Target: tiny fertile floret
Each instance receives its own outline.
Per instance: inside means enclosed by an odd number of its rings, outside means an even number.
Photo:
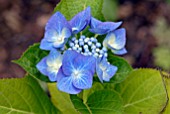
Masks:
[[[107,58],[111,51],[114,54],[121,55],[127,53],[127,51],[125,48],[126,39],[125,34],[125,29],[123,28],[117,29],[123,22],[103,22],[93,17],[92,18],[90,6],[86,8],[86,9],[80,12],[76,15],[70,20],[66,20],[66,18],[59,12],[54,13],[46,24],[44,37],[41,41],[40,45],[40,49],[50,51],[49,55],[43,58],[36,66],[39,71],[44,75],[48,77],[51,82],[57,82],[57,88],[61,91],[71,94],[79,94],[82,90],[91,88],[92,86],[94,74],[96,73],[99,79],[102,83],[110,81],[117,72],[118,68],[110,63]],[[87,28],[94,36],[86,34],[87,33],[82,31]],[[103,38],[104,34],[106,38]]]

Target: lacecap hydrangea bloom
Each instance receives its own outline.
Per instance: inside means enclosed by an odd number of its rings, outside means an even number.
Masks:
[[[48,50],[50,51],[49,55],[43,58],[36,66],[39,71],[46,76],[48,76],[50,81],[57,82],[57,88],[62,91],[71,94],[77,94],[84,89],[88,89],[92,87],[93,79],[94,74],[96,73],[98,77],[101,82],[105,81],[108,82],[115,74],[118,69],[117,67],[109,63],[107,59],[108,55],[107,50],[110,49],[114,54],[121,55],[126,53],[125,44],[126,40],[125,33],[125,28],[117,29],[123,22],[102,22],[98,20],[91,16],[91,10],[88,6],[84,11],[80,12],[76,15],[70,20],[66,20],[64,16],[60,12],[56,12],[49,20],[46,25],[44,38],[41,41],[40,45],[40,49],[44,50]],[[89,37],[82,34],[82,31],[88,26],[90,33],[94,33],[94,37]],[[105,35],[107,36],[103,39],[103,43],[100,43],[95,36],[99,35]]]

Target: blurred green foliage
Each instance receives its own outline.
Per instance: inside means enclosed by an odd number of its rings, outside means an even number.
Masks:
[[[116,17],[117,19],[117,14],[118,4],[117,0],[104,0],[102,12],[104,16],[107,21],[115,21]]]
[[[167,3],[170,3],[170,0],[166,0]]]
[[[168,26],[168,25],[165,20],[166,19],[161,18],[159,19],[158,20],[154,29],[154,33],[157,39],[158,43],[158,47],[156,47],[153,51],[154,57],[155,57],[154,61],[156,65],[161,67],[166,70],[169,70],[170,68],[170,26]]]

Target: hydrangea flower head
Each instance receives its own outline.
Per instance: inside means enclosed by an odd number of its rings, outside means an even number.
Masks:
[[[92,87],[93,79],[94,74],[96,73],[100,81],[103,83],[104,81],[107,82],[114,76],[118,69],[117,67],[109,63],[107,59],[108,55],[107,50],[109,49],[115,54],[120,55],[126,53],[125,44],[126,40],[125,35],[125,29],[117,29],[121,24],[123,22],[102,22],[98,20],[91,16],[91,10],[89,6],[86,9],[80,12],[76,15],[70,20],[66,20],[64,16],[60,12],[56,12],[49,20],[46,26],[44,38],[41,40],[40,48],[44,50],[50,50],[49,55],[43,58],[36,66],[39,71],[43,74],[49,77],[51,81],[57,81],[57,88],[62,91],[71,94],[76,94],[80,93],[84,89],[88,89]],[[90,26],[89,31],[94,34],[94,37],[89,37],[81,33],[87,26]],[[99,42],[96,36],[99,35],[107,35],[103,40],[103,42]]]

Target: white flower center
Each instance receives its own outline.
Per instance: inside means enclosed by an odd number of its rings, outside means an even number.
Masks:
[[[57,42],[62,42],[63,38],[64,39],[61,35],[57,40],[59,41]]]
[[[57,73],[59,69],[62,64],[58,59],[55,61],[51,62],[47,62],[48,68],[48,69],[50,72],[54,72]]]
[[[109,45],[113,47],[115,46],[115,42],[116,36],[113,34],[112,34],[108,42]]]
[[[100,63],[99,66],[103,72],[104,71],[106,70],[106,66],[104,66],[104,65]]]
[[[74,78],[79,78],[80,76],[80,71],[76,70],[74,70],[72,74],[73,77],[74,75]]]

